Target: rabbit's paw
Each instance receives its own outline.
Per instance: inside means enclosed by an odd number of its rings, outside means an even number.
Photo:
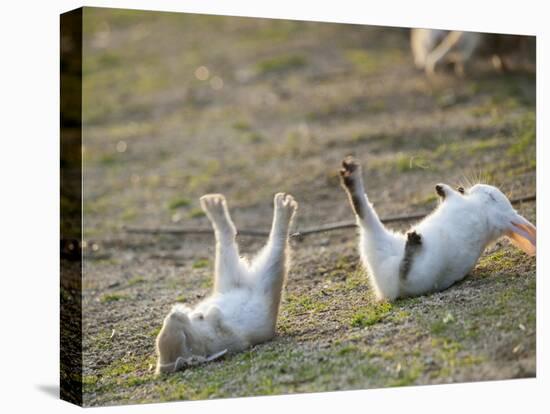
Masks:
[[[411,231],[407,233],[407,245],[409,245],[413,246],[413,245],[417,246],[422,244],[422,238],[420,234],[415,231]]]
[[[277,193],[274,197],[274,205],[276,214],[280,215],[286,218],[290,218],[294,214],[298,207],[298,204],[290,194],[282,193]]]
[[[351,156],[347,156],[342,162],[342,167],[340,171],[341,178],[343,183],[345,187],[350,188],[354,186],[356,182],[361,176],[361,165]]]
[[[208,194],[200,197],[200,202],[203,209],[210,217],[214,219],[221,218],[225,217],[226,205],[226,201],[224,196],[220,194]]]

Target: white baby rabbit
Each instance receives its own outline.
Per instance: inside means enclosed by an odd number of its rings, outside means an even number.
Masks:
[[[390,231],[384,227],[364,192],[361,167],[352,157],[347,157],[342,163],[343,167],[340,171],[342,184],[348,195],[360,229],[359,249],[362,261],[368,272],[370,281],[377,298],[381,300],[393,300],[399,297],[414,296],[445,289],[468,274],[488,244],[502,236],[508,236],[514,244],[529,255],[536,255],[536,229],[530,222],[516,212],[504,194],[493,186],[478,184],[466,190],[460,187],[456,191],[444,183],[436,185],[436,190],[441,199],[440,205],[427,217],[408,231],[406,235]]]
[[[215,272],[213,293],[191,309],[183,305],[175,305],[165,319],[161,330],[156,340],[156,349],[158,357],[156,373],[173,372],[193,363],[211,360],[227,352],[235,352],[270,339],[275,335],[276,324],[284,281],[288,270],[288,237],[290,224],[298,205],[291,195],[280,193],[274,196],[274,213],[271,231],[266,245],[250,264],[240,257],[235,239],[237,232],[228,212],[224,196],[217,194],[206,195],[200,198],[201,205],[211,221],[215,232],[216,244]]]
[[[481,34],[473,32],[454,31],[427,29],[411,29],[411,47],[417,68],[425,70],[427,75],[434,75],[437,66],[443,63],[454,63],[455,72],[459,75],[464,75],[464,66],[468,61],[479,46],[481,41]]]

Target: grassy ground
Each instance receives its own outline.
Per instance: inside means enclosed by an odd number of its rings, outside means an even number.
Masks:
[[[286,286],[277,337],[271,342],[206,365],[165,377],[154,377],[154,340],[164,316],[174,302],[195,303],[209,293],[212,282],[213,239],[209,236],[141,236],[124,233],[123,225],[209,227],[208,221],[198,207],[198,197],[207,192],[224,192],[238,228],[269,229],[273,193],[286,190],[300,202],[296,229],[353,218],[338,179],[339,160],[352,153],[362,161],[369,195],[382,216],[428,210],[435,204],[433,185],[440,181],[455,185],[469,178],[483,178],[517,197],[535,193],[535,75],[526,71],[498,74],[484,60],[477,63],[476,70],[463,80],[442,73],[430,81],[412,67],[407,30],[317,23],[86,9],[85,13],[84,98],[84,236],[87,242],[83,284],[85,405],[95,405],[306,392],[528,377],[535,375],[535,260],[515,250],[505,239],[488,249],[470,276],[444,292],[388,304],[375,304],[357,257],[355,231],[342,230],[292,241],[293,263]],[[262,245],[262,240],[240,237],[241,251],[251,255]],[[518,205],[519,211],[535,223],[535,204]]]

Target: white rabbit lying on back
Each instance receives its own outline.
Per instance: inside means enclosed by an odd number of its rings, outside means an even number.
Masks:
[[[213,294],[192,308],[177,304],[166,317],[156,341],[156,348],[158,357],[156,373],[172,372],[197,362],[209,361],[227,352],[235,352],[270,339],[275,335],[276,324],[284,281],[288,270],[288,236],[290,224],[298,205],[290,195],[280,193],[275,195],[273,223],[267,244],[256,258],[249,264],[239,256],[238,247],[235,241],[236,230],[228,212],[225,199],[222,195],[214,194],[201,197],[201,205],[211,221],[215,232],[216,242],[215,276]]]
[[[446,184],[436,184],[436,190],[442,201],[435,211],[415,226],[405,235],[392,232],[386,229],[369,202],[364,190],[361,167],[351,156],[342,161],[343,167],[340,171],[343,186],[349,196],[360,230],[360,241],[359,248],[362,261],[367,269],[376,295],[379,300],[393,300],[399,297],[414,296],[445,289],[468,274],[488,244],[503,236],[509,237],[514,244],[529,255],[536,255],[536,229],[530,222],[516,212],[504,194],[493,186],[478,184],[467,190],[461,188],[454,190]]]

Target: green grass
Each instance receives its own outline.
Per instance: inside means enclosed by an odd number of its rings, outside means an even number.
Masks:
[[[111,329],[103,329],[98,332],[95,335],[91,336],[91,342],[94,350],[100,350],[104,351],[109,349],[112,347],[112,343],[111,339],[112,331]]]
[[[107,303],[116,302],[122,300],[127,299],[127,296],[122,294],[104,294],[100,299],[101,302],[103,303]]]
[[[485,269],[489,270],[493,272],[498,271],[505,271],[513,267],[520,257],[518,252],[509,253],[511,252],[501,249],[491,254],[487,255],[481,257],[477,264],[477,268],[481,269]]]
[[[398,172],[402,173],[408,171],[417,170],[430,169],[431,165],[425,157],[421,156],[410,155],[404,154],[400,154],[397,158],[395,162],[395,166]]]
[[[231,125],[233,129],[243,132],[248,131],[250,131],[252,128],[249,122],[242,120],[237,120]]]
[[[314,297],[310,295],[287,295],[285,303],[283,308],[289,315],[293,315],[300,314],[305,312],[316,313],[321,312],[327,309],[328,305],[322,301],[321,301],[319,297]]]
[[[392,173],[396,172],[400,174],[414,172],[433,172],[444,171],[455,166],[458,163],[464,163],[465,156],[472,157],[479,157],[483,155],[481,154],[494,152],[506,147],[506,140],[502,137],[497,136],[489,138],[475,139],[464,141],[446,141],[437,145],[437,141],[435,138],[431,150],[428,145],[426,149],[422,149],[413,151],[401,151],[396,153],[394,157],[380,160],[373,160],[370,165],[371,169],[382,170]],[[493,173],[486,166],[481,172],[486,175]]]
[[[395,49],[386,51],[358,49],[350,49],[345,51],[345,56],[347,59],[353,66],[358,73],[365,74],[373,74],[379,72],[390,65],[397,64],[403,61],[403,56],[400,50]]]
[[[451,313],[447,313],[441,318],[432,323],[430,329],[431,333],[435,335],[440,335],[446,332],[447,328],[451,328],[451,325],[454,321],[454,317]]]
[[[405,310],[400,310],[396,312],[392,312],[388,317],[390,319],[395,323],[401,323],[406,320],[410,318],[411,314],[411,313]]]
[[[117,157],[115,155],[107,154],[102,156],[99,159],[99,163],[104,166],[110,166],[115,165],[118,161]]]
[[[206,214],[202,209],[198,208],[193,208],[193,209],[189,211],[189,217],[192,218],[200,218],[205,216]]]
[[[191,200],[190,200],[186,198],[176,198],[169,202],[168,207],[171,211],[172,210],[178,209],[183,207],[187,207],[191,205]]]
[[[374,304],[374,305],[366,309],[356,312],[352,317],[350,323],[351,327],[358,327],[362,328],[376,324],[380,322],[390,313],[392,309],[392,305],[386,301],[382,303]]]
[[[509,155],[515,156],[520,155],[526,155],[533,156],[535,155],[536,135],[536,129],[535,112],[529,112],[517,123],[516,130],[517,137],[514,143],[510,147],[508,151]]]
[[[156,338],[160,332],[161,328],[161,326],[157,327],[148,332],[147,336],[148,335],[150,337]]]
[[[194,269],[198,269],[207,268],[210,264],[210,263],[209,259],[206,259],[202,258],[204,259],[199,259],[193,262],[192,267]]]
[[[128,280],[128,286],[133,286],[144,283],[145,281],[144,277],[136,276]]]
[[[134,219],[136,216],[137,218],[138,213],[137,209],[132,206],[129,206],[124,210],[120,216],[120,220],[122,221],[126,221]]]
[[[133,357],[126,357],[114,361],[102,369],[99,375],[84,375],[83,380],[84,393],[110,393],[123,391],[128,392],[133,388],[140,385],[153,382],[155,378],[153,374],[152,365],[153,367],[156,359],[152,356],[137,356]]]
[[[296,69],[301,68],[305,66],[307,62],[303,56],[297,55],[282,55],[267,59],[261,61],[256,64],[256,69],[259,74],[269,74],[285,72]]]
[[[241,134],[241,139],[248,143],[255,144],[261,143],[261,142],[265,141],[265,137],[260,133],[258,132],[250,131],[246,133],[242,135]]]
[[[211,290],[213,287],[213,278],[211,277],[206,277],[201,280],[200,286],[202,289]]]
[[[424,364],[420,361],[416,359],[409,359],[402,362],[398,362],[395,368],[395,377],[389,380],[388,386],[394,387],[398,387],[412,385],[416,382],[419,377],[424,373],[425,369]]]
[[[219,160],[215,159],[210,159],[212,160],[202,161],[199,162],[194,160],[191,164],[193,165],[198,164],[200,165],[200,173],[194,174],[189,177],[188,186],[189,191],[194,191],[198,189],[203,189],[208,186],[217,174],[219,174],[221,168],[221,164]]]

